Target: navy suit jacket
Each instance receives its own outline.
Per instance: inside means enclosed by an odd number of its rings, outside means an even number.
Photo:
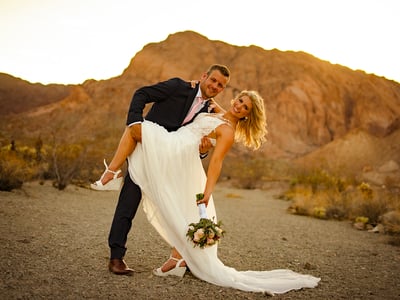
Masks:
[[[179,78],[171,78],[171,79],[152,85],[139,88],[133,95],[128,113],[127,121],[127,125],[131,124],[131,123],[143,121],[143,111],[147,103],[154,103],[145,117],[146,121],[147,119],[164,127],[169,131],[174,131],[181,127],[182,123],[188,112],[191,106],[199,88],[199,84],[197,84],[195,88],[192,88],[190,83]],[[207,112],[209,103],[208,103],[198,112]]]

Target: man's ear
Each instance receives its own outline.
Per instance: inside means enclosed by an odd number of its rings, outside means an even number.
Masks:
[[[203,81],[201,80],[206,80],[208,76],[207,72],[204,72],[201,76],[200,80]]]

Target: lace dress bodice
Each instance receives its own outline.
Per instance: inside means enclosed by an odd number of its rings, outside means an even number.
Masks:
[[[185,126],[182,127],[177,131],[188,130],[195,136],[200,139],[204,136],[206,136],[212,132],[220,125],[225,123],[231,126],[230,122],[222,117],[222,114],[205,113],[201,113],[196,117],[194,121]],[[215,138],[211,138],[211,141],[215,147]]]

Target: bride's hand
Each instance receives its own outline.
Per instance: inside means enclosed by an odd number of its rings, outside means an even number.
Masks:
[[[201,199],[196,201],[197,206],[198,205],[204,203],[207,208],[210,196],[205,196]]]
[[[199,81],[197,80],[190,80],[189,83],[190,83],[192,88],[195,88],[197,83],[199,83]]]
[[[206,137],[208,136],[203,136],[199,145],[199,153],[204,155],[205,154],[210,150],[213,146],[211,142],[210,138]]]

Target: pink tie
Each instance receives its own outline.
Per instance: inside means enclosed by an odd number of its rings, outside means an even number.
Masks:
[[[202,98],[203,97],[196,97],[195,102],[192,107],[188,114],[187,115],[182,124],[186,124],[187,122],[191,121],[194,115],[200,110],[202,106],[204,101]]]

